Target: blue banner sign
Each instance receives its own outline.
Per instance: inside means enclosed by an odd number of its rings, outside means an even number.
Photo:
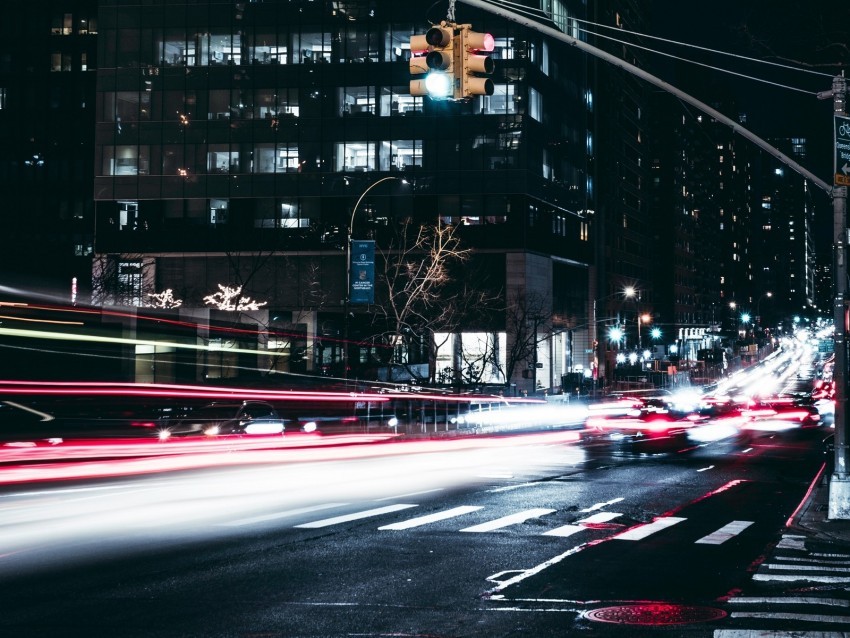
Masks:
[[[370,240],[351,240],[350,286],[349,297],[351,304],[374,304],[375,256],[375,242]]]

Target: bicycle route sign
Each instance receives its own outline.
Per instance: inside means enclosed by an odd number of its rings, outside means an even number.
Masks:
[[[834,184],[837,186],[850,186],[850,117],[841,115],[835,115],[835,157]]]

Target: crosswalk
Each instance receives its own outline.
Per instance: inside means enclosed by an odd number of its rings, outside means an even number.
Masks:
[[[379,533],[424,530],[465,534],[483,534],[513,531],[522,534],[563,539],[582,534],[624,542],[640,542],[684,523],[689,519],[681,516],[662,516],[648,522],[635,522],[622,512],[607,511],[624,499],[614,499],[579,512],[580,517],[566,524],[557,524],[558,509],[535,507],[508,512],[483,505],[456,505],[416,515],[421,505],[411,501],[400,503],[354,503],[332,502],[238,519],[223,523],[231,528],[280,521],[294,529],[321,530],[358,522]],[[713,638],[750,638],[754,635],[832,637],[850,637],[850,604],[846,592],[850,591],[850,549],[845,553],[808,551],[804,536],[786,534],[776,546],[772,555],[761,564],[751,578],[751,585],[727,599],[724,605],[726,613],[725,628],[713,630]],[[706,548],[721,546],[750,529],[756,521],[735,519],[704,530],[686,541]],[[798,627],[802,633],[786,633],[788,626]],[[315,516],[321,512],[333,515]],[[590,536],[577,542],[585,543]]]
[[[727,605],[730,622],[741,629],[716,632],[714,638],[740,638],[755,628],[765,632],[793,626],[800,632],[820,631],[816,633],[794,633],[795,636],[847,636],[850,629],[850,600],[843,598],[850,587],[850,551],[841,551],[834,546],[828,551],[813,551],[808,548],[805,535],[785,534],[769,557],[761,563],[752,578],[752,584],[739,595],[728,598]]]
[[[486,516],[486,507],[482,505],[460,505],[430,513],[378,525],[376,529],[381,532],[410,530],[427,527],[439,523],[449,524],[457,518],[453,531],[465,534],[497,533],[515,528],[529,534],[529,528],[522,525],[534,520],[541,523],[531,527],[531,535],[565,538],[586,532],[603,530],[612,540],[627,541],[640,541],[685,521],[687,518],[670,516],[659,517],[649,522],[630,525],[621,512],[597,511],[565,525],[551,526],[553,516],[558,511],[550,508],[530,508],[491,517]],[[360,509],[354,504],[333,502],[232,520],[219,524],[228,527],[248,526],[290,518],[296,519],[327,510],[349,508],[348,512],[291,524],[294,529],[323,529],[354,522],[380,518],[420,507],[417,503],[397,503]],[[752,525],[753,521],[734,520],[693,541],[697,544],[720,545],[735,537]],[[470,525],[461,522],[475,513],[480,520]]]

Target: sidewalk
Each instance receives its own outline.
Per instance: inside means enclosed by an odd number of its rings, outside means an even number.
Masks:
[[[814,544],[845,544],[850,546],[850,519],[829,519],[829,483],[830,477],[825,470],[816,481],[810,494],[792,520],[788,527],[789,532],[795,533],[806,536],[807,546]]]

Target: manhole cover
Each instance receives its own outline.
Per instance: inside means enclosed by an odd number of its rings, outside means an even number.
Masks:
[[[698,606],[680,605],[664,603],[641,603],[639,604],[621,605],[590,610],[584,613],[585,617],[593,621],[621,624],[640,625],[670,625],[703,622],[721,619],[726,616],[726,612],[719,609]]]

